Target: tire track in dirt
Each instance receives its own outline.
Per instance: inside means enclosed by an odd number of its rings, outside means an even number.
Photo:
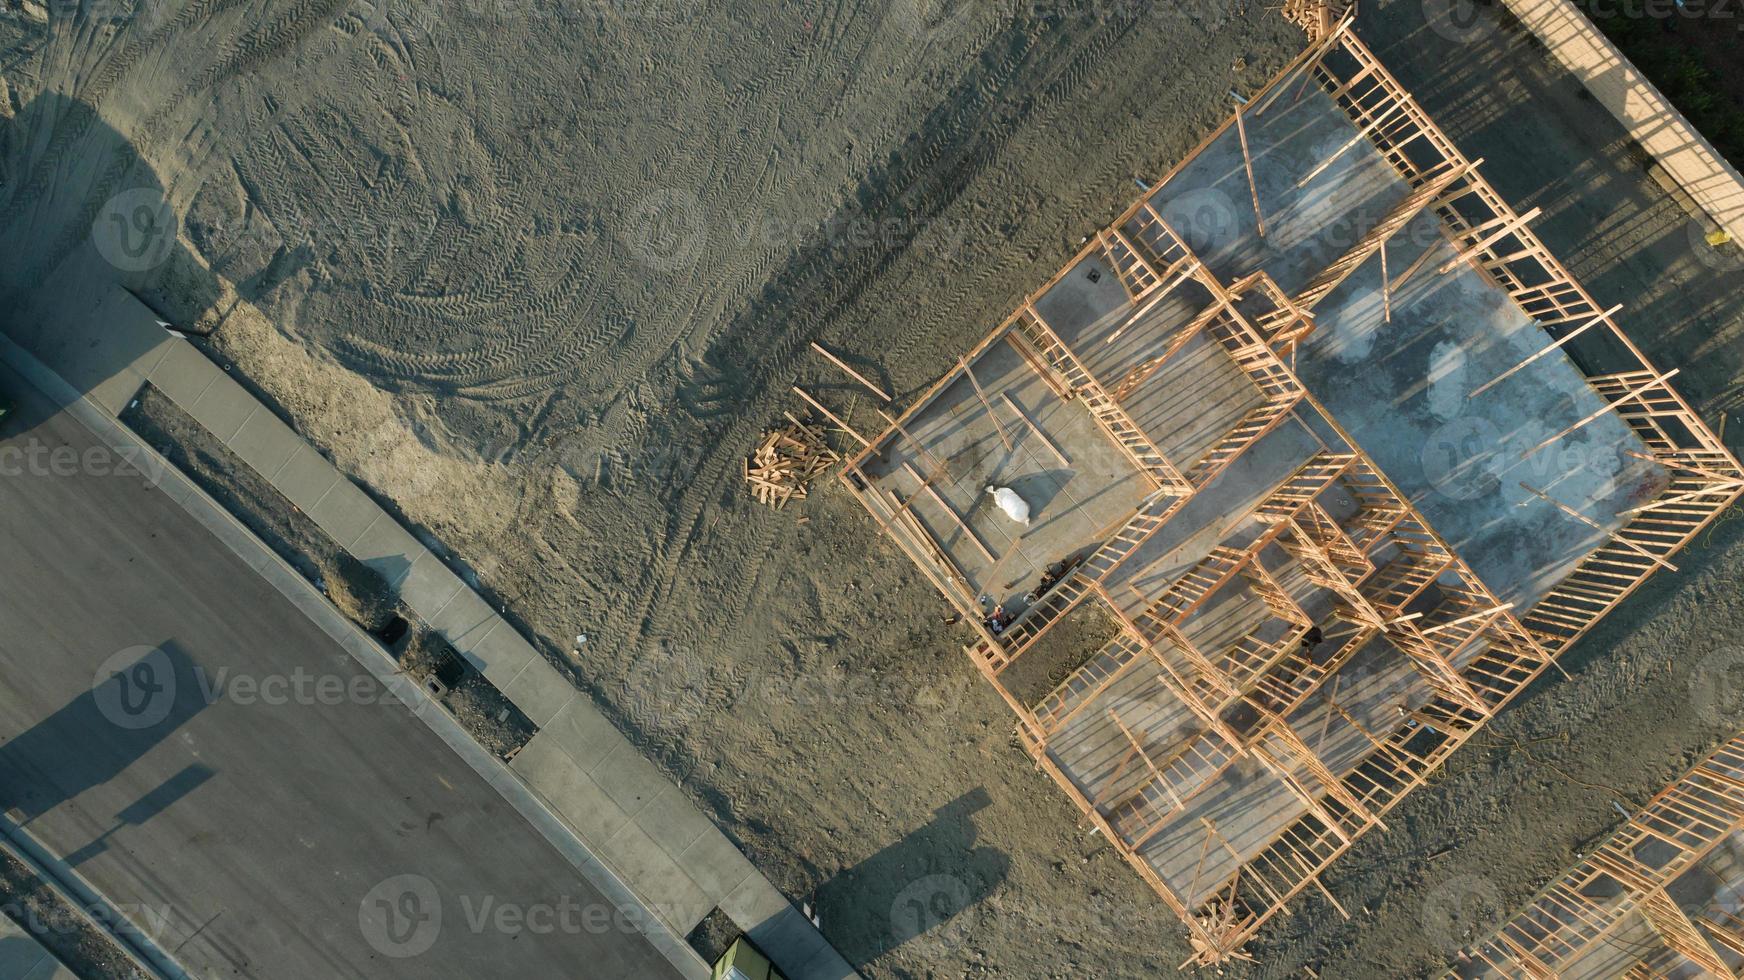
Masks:
[[[924,202],[926,218],[935,218],[1032,117],[1059,103],[1063,86],[1084,75],[1124,34],[1128,23],[1109,23],[1080,42],[1037,50],[1035,26],[1021,23],[988,45],[982,61],[992,66],[965,78],[936,113],[946,118],[929,120],[919,131],[940,135],[899,156],[887,171],[869,177],[854,198],[874,198],[873,212],[895,201]],[[776,378],[788,378],[818,328],[783,316],[789,308],[836,311],[852,303],[857,294],[893,264],[899,253],[878,252],[875,265],[843,266],[840,251],[825,245],[795,261],[764,293],[768,307],[753,306],[717,335],[709,350],[718,360],[751,365],[744,375],[742,401],[758,399]],[[637,592],[647,597],[641,617],[645,628],[662,629],[658,611],[667,605],[709,516],[705,510],[737,476],[735,459],[717,456],[698,474],[697,489],[683,497],[668,531],[668,556],[649,569]],[[722,445],[745,445],[766,420],[747,414],[717,436]],[[735,573],[729,578],[743,586],[727,598],[736,609],[748,604],[756,574]],[[1023,91],[1041,88],[1044,97],[1017,104],[1002,101],[1000,94],[1014,88]],[[738,552],[739,562],[761,565],[764,550],[748,549]],[[1016,84],[1020,72],[1038,76],[1038,84]],[[964,288],[985,286],[983,275]],[[991,60],[994,52],[1003,52],[1006,60]],[[758,351],[754,358],[747,348],[753,343]],[[996,119],[997,128],[981,122]]]

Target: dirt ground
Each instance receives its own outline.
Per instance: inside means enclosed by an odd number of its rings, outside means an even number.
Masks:
[[[0,1],[0,307],[25,324],[63,291],[118,277],[175,324],[212,331],[211,344],[337,461],[470,565],[473,576],[792,898],[814,902],[829,940],[869,976],[1168,976],[1186,955],[1180,926],[1013,743],[1011,717],[956,649],[967,635],[942,623],[946,605],[837,487],[778,514],[754,505],[740,487],[740,459],[802,384],[873,429],[872,403],[807,349],[817,340],[909,400],[1154,177],[1166,170],[1304,45],[1301,34],[1257,1],[938,4],[931,0],[770,4],[674,0],[368,6],[343,0],[116,2],[43,22],[19,0]],[[1710,693],[1744,657],[1738,523],[1728,524],[1570,654],[1571,681],[1546,681],[1451,761],[1451,776],[1411,798],[1329,876],[1353,922],[1313,898],[1261,937],[1258,975],[1407,976],[1429,970],[1478,906],[1517,904],[1616,817],[1609,801],[1639,802],[1744,718],[1744,704]],[[1461,30],[1423,18],[1435,0],[1366,4],[1363,32],[1518,206],[1544,206],[1541,231],[1601,298],[1629,299],[1636,336],[1710,412],[1744,401],[1738,259],[1697,250],[1701,230],[1640,167],[1601,112],[1488,12]],[[111,200],[131,187],[159,188],[177,217],[179,246],[150,268],[101,256]],[[589,634],[579,662],[567,638]]]
[[[0,911],[29,933],[64,965],[78,976],[108,980],[148,980],[147,975],[135,967],[116,940],[92,923],[12,854],[0,851]]]

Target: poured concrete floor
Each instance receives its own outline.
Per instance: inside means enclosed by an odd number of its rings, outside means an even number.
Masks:
[[[1081,401],[1064,401],[1052,392],[1010,343],[1001,340],[970,362],[981,395],[967,377],[959,376],[903,425],[914,441],[895,434],[879,446],[884,451],[863,469],[877,487],[895,491],[904,502],[914,498],[910,509],[969,581],[972,599],[984,593],[1014,612],[1022,608],[1021,596],[1037,583],[1045,566],[1100,543],[1125,521],[1153,487],[1098,425]],[[1012,488],[1031,508],[1028,527],[1007,518],[985,490],[989,485]],[[920,484],[931,475],[931,485],[950,507],[949,514]],[[996,407],[997,423],[989,415],[980,395]]]

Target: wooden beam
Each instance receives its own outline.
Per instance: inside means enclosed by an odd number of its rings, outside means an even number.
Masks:
[[[1412,97],[1407,94],[1374,118],[1318,165],[1297,182],[1297,188],[1301,189],[1331,166],[1349,150],[1359,143],[1382,124],[1412,103]]]
[[[1445,274],[1502,239],[1517,232],[1542,213],[1542,208],[1534,208],[1526,213],[1509,218],[1503,218],[1499,227],[1459,253],[1453,258],[1442,264],[1437,270],[1438,274]]]
[[[1636,400],[1655,386],[1662,384],[1679,373],[1680,369],[1674,369],[1647,381],[1637,388],[1631,389],[1622,397],[1543,441],[1523,454],[1528,456],[1605,415],[1620,408],[1625,403]]]
[[[1014,350],[1016,350],[1029,366],[1042,380],[1055,395],[1065,402],[1071,400],[1072,393],[1069,387],[1063,388],[1055,378],[1055,372],[1043,364],[1037,355],[1016,331],[1008,331],[1004,338]]]
[[[921,487],[940,508],[944,510],[982,554],[989,563],[997,561],[995,556],[966,522],[933,486],[931,478],[923,478],[911,463],[905,461],[902,465],[904,472],[919,482]]]
[[[1466,615],[1447,622],[1423,628],[1420,632],[1426,636],[1438,631],[1479,619],[1490,617],[1512,608],[1514,603],[1508,602],[1477,612]]]
[[[1246,174],[1256,218],[1258,236],[1262,239],[1266,238],[1265,222],[1261,208],[1256,179],[1243,115],[1242,107],[1238,105],[1235,114],[1235,120],[1243,156]]]
[[[880,409],[875,410],[901,435],[910,441],[926,456],[934,470],[941,473],[946,469],[945,463],[941,460],[920,440],[911,433],[902,423],[899,419]]]
[[[1384,239],[1380,244],[1379,249],[1384,312],[1384,322],[1390,324],[1392,320],[1391,286],[1388,267],[1387,244]]]
[[[1071,467],[1070,461],[1057,446],[1022,409],[1007,392],[1001,392],[1001,398],[1018,418],[1022,421],[1037,438],[1058,460],[1062,466]]]
[[[892,396],[843,362],[836,356],[817,343],[812,341],[811,348],[821,355],[849,376],[860,383],[887,403],[892,400]]]
[[[1013,444],[1007,434],[1002,423],[995,412],[966,359],[960,358],[959,363],[991,420],[1002,443],[1008,451],[1013,449]]]
[[[1174,273],[1174,277],[1157,289],[1154,296],[1148,300],[1145,306],[1135,311],[1124,320],[1104,338],[1104,344],[1111,344],[1130,326],[1173,292],[1176,287],[1196,274],[1203,265],[1196,257],[1182,260],[1165,272],[1172,271],[1179,267],[1179,271]]]
[[[801,388],[795,384],[791,389],[839,428],[854,438],[867,448],[871,448],[872,443]]]
[[[1684,503],[1694,503],[1705,497],[1716,494],[1729,494],[1744,486],[1744,481],[1732,481],[1727,484],[1719,485],[1660,499],[1646,504],[1620,511],[1619,516],[1633,515]]]
[[[1589,320],[1543,349],[1535,353],[1500,375],[1471,392],[1467,397],[1473,398],[1538,360],[1561,348],[1587,330],[1603,322],[1623,308],[1623,304],[1619,303]]]

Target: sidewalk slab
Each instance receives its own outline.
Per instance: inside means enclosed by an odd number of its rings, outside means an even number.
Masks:
[[[293,456],[269,479],[287,500],[306,514],[340,479],[338,472],[311,447],[304,442]]]
[[[182,406],[185,411],[227,446],[252,414],[265,410],[249,392],[214,366],[215,375],[212,383],[194,403]]]
[[[443,634],[459,653],[469,654],[489,640],[500,624],[502,629],[510,629],[480,596],[469,589],[462,589],[427,620],[429,626]],[[468,657],[481,669],[482,665],[474,657]]]
[[[572,683],[534,653],[533,657],[514,680],[501,691],[536,725],[543,727],[565,706],[579,694]]]
[[[457,595],[463,587],[461,580],[448,569],[434,552],[425,550],[413,563],[400,589],[401,596],[427,623]]]
[[[145,379],[178,405],[184,406],[194,404],[222,372],[196,348],[187,343],[173,343]]]
[[[626,740],[620,737],[617,745],[590,774],[608,795],[621,807],[631,814],[638,814],[653,801],[663,787],[671,785],[664,775]]]
[[[634,815],[639,826],[664,851],[675,858],[681,858],[689,847],[714,827],[690,802],[676,784],[662,778],[654,796],[642,810]]]
[[[567,705],[540,734],[550,744],[562,751],[580,771],[591,773],[612,750],[625,741],[615,726],[595,706],[583,699],[576,699]]]
[[[457,644],[456,649],[491,682],[506,693],[507,686],[516,679],[531,661],[535,653],[519,636],[512,626],[491,612],[487,632],[482,632],[480,640],[465,646]]]
[[[678,933],[687,933],[714,908],[715,903],[642,828],[635,820],[629,820],[601,846],[614,866],[665,922]]]
[[[586,774],[577,769],[550,743],[535,737],[513,759],[510,766],[525,782],[541,795],[577,834],[587,841],[606,841],[629,821],[629,816],[608,798]]]
[[[255,412],[227,444],[236,455],[270,481],[280,470],[306,443],[264,407]]]
[[[412,567],[427,551],[424,545],[385,513],[347,547],[354,557],[379,572],[387,582],[389,588],[398,591],[409,576]]]
[[[758,874],[754,866],[731,842],[718,833],[704,833],[678,856],[680,863],[692,877],[718,905],[746,882]]]
[[[342,547],[348,548],[377,520],[385,517],[381,510],[363,491],[342,476],[307,513]]]

